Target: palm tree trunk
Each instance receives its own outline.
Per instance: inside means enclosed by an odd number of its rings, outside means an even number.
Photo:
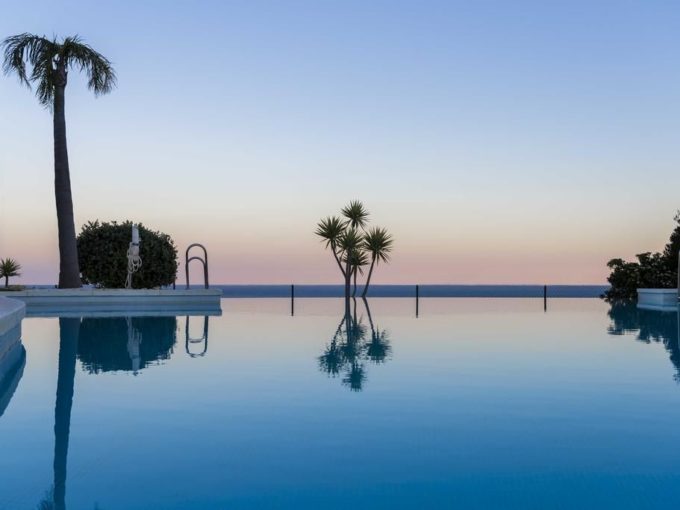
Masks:
[[[53,117],[54,146],[55,182],[55,193],[58,227],[58,234],[60,259],[59,288],[77,288],[81,287],[73,209],[67,148],[65,120],[65,97],[66,75],[64,70],[57,68],[56,73],[61,75],[62,84],[55,86],[54,96]]]
[[[357,280],[358,266],[354,268],[353,273],[353,288],[352,297],[354,297],[356,296],[357,286]]]
[[[332,244],[331,247],[334,257],[337,263],[339,268],[344,276],[345,274],[345,272],[341,264],[340,260],[336,251],[336,248],[334,244]]]
[[[371,263],[365,286],[362,295],[362,297],[366,297],[370,283],[372,273],[376,259],[377,258],[373,257]]]
[[[8,288],[8,276],[5,276],[5,288]]]

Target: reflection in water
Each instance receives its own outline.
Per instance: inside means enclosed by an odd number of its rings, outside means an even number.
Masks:
[[[366,371],[365,360],[377,364],[385,363],[391,353],[391,348],[387,331],[381,330],[374,323],[367,299],[362,298],[368,321],[368,327],[364,324],[363,317],[358,317],[356,299],[353,299],[353,305],[350,312],[346,314],[340,322],[330,342],[322,355],[318,357],[319,369],[332,377],[336,377],[343,372],[342,383],[347,386],[353,391],[361,391],[366,378]]]
[[[185,350],[188,355],[192,357],[202,357],[207,353],[208,345],[209,320],[209,316],[204,316],[202,338],[192,338],[190,335],[190,318],[187,314],[185,324]],[[193,352],[189,346],[193,344],[203,344],[203,349],[199,352]]]
[[[73,400],[76,357],[79,341],[80,319],[74,318],[59,318],[60,338],[58,369],[58,377],[55,410],[55,422],[54,429],[55,437],[54,460],[53,468],[54,472],[53,501],[55,509],[60,510],[65,508],[66,475],[72,404]]]
[[[54,433],[55,440],[53,470],[54,476],[52,488],[38,505],[39,509],[65,510],[65,503],[68,451],[77,357],[89,373],[96,373],[119,370],[130,370],[136,373],[155,361],[169,358],[172,353],[176,337],[176,317],[113,317],[109,318],[59,318],[59,329],[60,335]]]
[[[660,311],[640,309],[634,303],[628,302],[612,303],[608,314],[612,321],[608,329],[609,334],[616,335],[622,335],[628,333],[637,333],[637,340],[647,343],[655,342],[662,343],[668,352],[670,359],[676,370],[674,377],[675,381],[680,382],[680,348],[678,344],[680,331],[680,318],[677,311]]]
[[[21,328],[18,326],[0,336],[0,417],[2,417],[12,398],[21,379],[26,361],[26,357],[25,350],[21,342]]]
[[[177,322],[176,317],[108,317],[106,318],[84,318],[80,324],[79,339],[77,353],[84,369],[90,373],[113,371],[131,371],[135,374],[153,362],[169,359],[175,346]]]

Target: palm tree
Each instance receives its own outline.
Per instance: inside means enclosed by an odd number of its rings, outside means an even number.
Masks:
[[[370,256],[370,269],[362,296],[366,296],[374,268],[379,262],[388,262],[393,243],[391,235],[383,228],[374,228],[367,230],[369,214],[361,201],[353,200],[341,210],[341,217],[333,216],[322,219],[317,225],[316,235],[321,237],[327,248],[331,249],[335,260],[344,278],[345,288],[346,311],[349,312],[349,302],[352,279],[354,280],[354,289],[352,296],[356,296],[358,273],[363,274],[362,267],[368,265]]]
[[[15,260],[11,258],[0,259],[0,278],[5,278],[5,288],[8,288],[9,284],[9,277],[16,277],[20,276],[21,265]]]
[[[371,262],[367,278],[362,297],[365,297],[368,291],[373,270],[375,265],[381,262],[389,262],[389,254],[393,247],[393,239],[386,229],[378,227],[374,227],[367,232],[364,236],[363,243],[363,249],[371,255]]]
[[[30,87],[31,83],[36,83],[36,95],[40,103],[53,113],[55,185],[60,261],[59,288],[77,288],[81,286],[77,249],[67,148],[65,120],[65,90],[67,83],[68,71],[73,69],[86,72],[88,79],[88,87],[96,96],[110,92],[116,83],[116,77],[110,61],[82,41],[78,36],[66,37],[60,42],[32,34],[24,33],[6,38],[1,45],[4,49],[4,60],[3,69],[6,74],[16,73],[22,83]]]

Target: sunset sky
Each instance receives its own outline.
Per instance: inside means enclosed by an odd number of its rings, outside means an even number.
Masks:
[[[338,269],[313,233],[319,217],[335,213],[350,199],[363,199],[377,225],[386,226],[395,236],[393,262],[375,273],[376,283],[604,283],[609,258],[664,248],[680,203],[680,4],[672,1],[318,1],[143,1],[90,2],[50,0],[7,3],[0,17],[0,38],[23,32],[60,36],[78,34],[115,64],[119,85],[110,95],[94,99],[80,74],[70,72],[66,102],[67,131],[77,231],[86,220],[134,220],[172,235],[181,251],[192,241],[206,244],[211,260],[211,280],[216,283],[339,283]],[[58,271],[51,116],[16,78],[0,76],[0,257],[13,257],[23,264],[23,277],[15,283],[56,283]]]

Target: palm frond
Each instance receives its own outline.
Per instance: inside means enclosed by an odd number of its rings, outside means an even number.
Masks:
[[[60,58],[63,58],[65,63],[68,68],[74,68],[86,73],[88,77],[88,88],[93,91],[96,96],[108,93],[115,87],[117,79],[111,62],[84,42],[78,35],[65,38],[61,46]]]
[[[345,230],[346,226],[345,222],[336,216],[332,216],[321,220],[318,224],[315,233],[317,236],[321,237],[324,242],[326,247],[330,246],[335,246]]]
[[[363,267],[367,266],[370,262],[368,254],[364,251],[359,249],[355,249],[350,252],[349,257],[349,263],[352,268],[358,270],[360,274],[363,274]],[[343,262],[347,262],[347,257],[346,254],[343,258]]]
[[[364,249],[371,254],[371,255],[377,262],[381,261],[385,263],[389,261],[389,255],[393,248],[393,239],[386,229],[378,227],[373,227],[364,235],[362,244]]]
[[[342,215],[348,219],[352,228],[359,228],[363,229],[366,225],[368,221],[369,213],[365,208],[362,202],[357,200],[353,200],[341,210]]]
[[[360,248],[363,240],[363,236],[354,228],[350,228],[344,230],[338,239],[338,246],[345,254],[349,254],[356,250]]]
[[[20,276],[21,265],[15,260],[11,258],[4,259],[0,259],[0,278],[9,277],[13,277]]]
[[[58,44],[44,37],[26,33],[8,37],[0,44],[3,49],[3,72],[8,75],[14,73],[18,76],[20,82],[31,88],[31,83],[37,83],[36,94],[41,104],[48,106],[52,103],[54,82],[54,60],[58,52]],[[30,65],[30,75],[28,67]]]
[[[51,107],[54,99],[54,90],[60,79],[65,84],[66,70],[73,69],[86,72],[88,79],[88,86],[96,96],[110,92],[116,83],[116,76],[110,61],[86,44],[77,36],[67,37],[60,43],[56,39],[50,40],[45,37],[27,33],[6,37],[0,45],[3,49],[3,70],[5,74],[16,74],[21,82],[30,88],[32,83],[36,85],[35,93],[40,103],[47,107]]]

